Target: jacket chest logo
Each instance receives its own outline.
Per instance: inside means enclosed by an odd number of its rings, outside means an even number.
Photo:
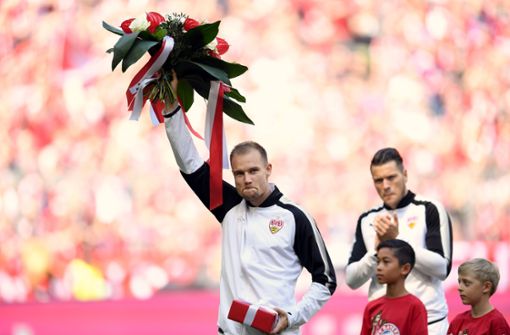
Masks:
[[[269,229],[272,234],[276,234],[278,232],[282,229],[284,225],[284,221],[281,219],[271,219],[269,223]]]
[[[418,218],[416,216],[412,216],[407,219],[407,224],[410,229],[413,229],[415,226],[417,222]]]

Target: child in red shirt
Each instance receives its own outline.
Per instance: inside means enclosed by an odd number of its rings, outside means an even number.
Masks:
[[[489,299],[495,293],[500,277],[497,267],[492,263],[484,259],[478,258],[466,262],[460,265],[458,269],[458,290],[463,304],[471,305],[471,310],[459,314],[454,318],[449,327],[447,334],[450,335],[510,335],[510,328],[504,316],[496,309],[491,305]]]
[[[382,284],[386,284],[386,295],[368,303],[364,312],[361,335],[390,335],[394,334],[413,335],[428,335],[427,318],[427,313],[424,304],[415,296],[409,293],[405,288],[405,279],[411,271],[415,263],[415,253],[411,246],[406,242],[401,240],[394,239],[382,241],[377,247],[377,263],[376,274],[378,282]]]

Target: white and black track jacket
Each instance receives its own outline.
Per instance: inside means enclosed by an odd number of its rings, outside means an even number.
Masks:
[[[411,293],[417,296],[425,305],[428,313],[428,323],[446,318],[448,311],[442,281],[446,279],[450,272],[452,264],[452,245],[451,222],[450,217],[440,203],[418,197],[413,192],[409,191],[394,211],[384,206],[369,210],[359,217],[356,229],[355,239],[346,270],[346,281],[349,287],[354,289],[358,288],[371,279],[369,290],[369,301],[385,295],[385,286],[378,283],[375,274],[376,269],[375,244],[376,233],[373,227],[373,222],[376,215],[388,211],[394,212],[398,215],[399,229],[398,239],[404,240],[412,246],[416,255],[416,262],[414,268],[406,279],[406,289]]]
[[[211,211],[222,226],[222,265],[220,285],[220,302],[218,320],[218,326],[224,334],[261,334],[261,332],[228,319],[227,315],[233,299],[240,299],[253,303],[258,303],[281,308],[289,313],[289,327],[281,335],[299,334],[299,326],[308,321],[330,298],[336,287],[336,278],[334,269],[323,240],[313,218],[302,209],[284,197],[276,186],[264,203],[257,207],[252,206],[241,197],[232,185],[223,181],[223,205]],[[186,181],[208,209],[209,206],[209,167],[199,155],[183,120],[182,113],[180,112],[165,120],[167,135],[171,144],[177,163]],[[312,275],[312,284],[299,302],[295,301],[295,285],[304,266]]]

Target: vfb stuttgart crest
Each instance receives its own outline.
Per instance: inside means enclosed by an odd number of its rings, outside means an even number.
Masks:
[[[282,229],[284,225],[284,221],[281,219],[271,219],[269,223],[269,228],[271,233],[274,234],[278,232]]]
[[[416,216],[412,216],[414,217],[409,217],[407,220],[407,224],[409,228],[413,229],[415,226],[418,219]]]

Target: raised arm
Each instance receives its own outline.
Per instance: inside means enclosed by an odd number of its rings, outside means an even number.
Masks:
[[[209,166],[200,156],[194,144],[190,133],[184,121],[183,112],[177,107],[173,112],[165,116],[165,125],[166,133],[168,138],[178,166],[185,180],[204,205],[209,209]],[[223,204],[211,211],[215,216],[220,223],[228,210],[234,206],[242,200],[233,186],[223,181]]]
[[[184,118],[179,106],[175,104],[173,111],[165,116],[165,125],[166,133],[179,169],[185,174],[191,174],[199,169],[204,164],[204,160],[200,156],[194,144],[190,133],[184,121]]]

